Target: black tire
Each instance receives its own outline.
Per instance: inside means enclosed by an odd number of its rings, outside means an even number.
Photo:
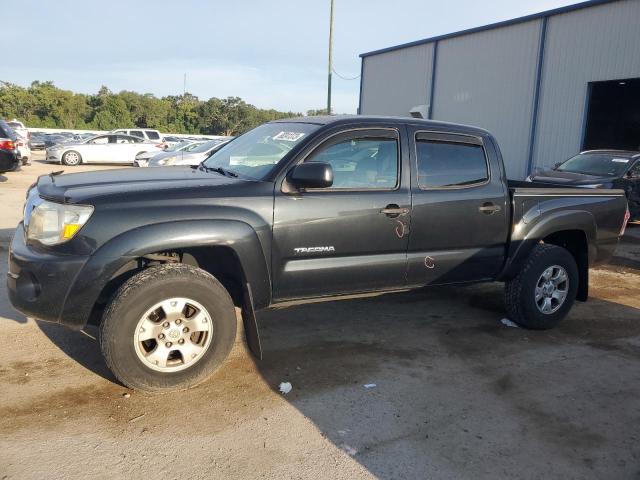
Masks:
[[[578,269],[574,257],[564,248],[549,244],[539,244],[534,247],[517,276],[505,284],[505,297],[506,309],[510,319],[522,327],[530,329],[541,330],[553,328],[567,315],[575,300],[577,292],[579,278]],[[563,302],[557,310],[552,313],[543,313],[536,304],[535,293],[536,286],[538,281],[547,268],[558,265],[566,271],[568,278],[567,294]]]
[[[233,301],[222,284],[206,271],[184,264],[166,264],[148,268],[129,279],[118,289],[104,313],[100,327],[100,346],[107,365],[119,381],[130,388],[149,393],[162,393],[190,388],[200,383],[213,373],[227,357],[234,343],[236,332],[236,316]],[[136,352],[135,341],[138,323],[148,309],[163,300],[181,296],[194,300],[206,308],[211,317],[212,338],[209,346],[197,362],[183,370],[172,372],[157,371],[144,364]]]
[[[62,161],[62,164],[69,166],[76,166],[81,164],[82,162],[82,158],[78,151],[69,150],[63,154],[61,161]],[[71,160],[72,155],[70,154],[74,154],[77,155],[77,159]]]

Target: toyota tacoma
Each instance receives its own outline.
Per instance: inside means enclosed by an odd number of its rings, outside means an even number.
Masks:
[[[89,324],[99,325],[99,343],[107,365],[124,385],[147,392],[185,389],[202,381],[221,365],[234,343],[236,332],[235,306],[241,309],[249,349],[260,358],[261,351],[256,312],[285,303],[357,293],[398,291],[432,285],[493,281],[505,282],[506,315],[521,326],[533,329],[550,329],[565,317],[575,300],[587,300],[589,267],[609,259],[628,221],[627,203],[622,189],[532,188],[530,183],[507,181],[499,147],[493,136],[483,129],[416,119],[357,116],[335,116],[282,120],[266,123],[231,141],[198,166],[42,175],[27,193],[23,220],[16,230],[9,252],[8,290],[13,306],[28,316],[80,329]]]

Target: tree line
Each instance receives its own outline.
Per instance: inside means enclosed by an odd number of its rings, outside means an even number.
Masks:
[[[43,82],[35,81],[26,87],[0,81],[0,118],[21,120],[29,127],[108,130],[131,127],[152,128],[165,132],[190,134],[237,135],[267,121],[302,115],[294,112],[283,112],[272,109],[261,109],[247,103],[238,97],[201,99],[189,93],[158,98],[152,94],[142,94],[131,91],[111,92],[105,85],[94,95],[81,94],[58,88],[50,81]],[[314,110],[307,113],[320,113]]]

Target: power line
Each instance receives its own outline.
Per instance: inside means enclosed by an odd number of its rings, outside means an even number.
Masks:
[[[359,78],[360,78],[361,75],[358,75],[354,77],[346,77],[340,74],[334,69],[332,69],[332,72],[340,78],[344,80],[355,80]]]

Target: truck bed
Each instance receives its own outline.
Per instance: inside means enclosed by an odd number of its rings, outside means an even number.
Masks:
[[[510,181],[508,183],[512,209],[511,210],[513,231],[511,241],[512,245],[527,240],[519,236],[519,229],[527,232],[527,236],[535,232],[537,222],[560,222],[566,214],[576,215],[580,220],[578,227],[589,235],[589,244],[597,245],[597,251],[589,252],[589,261],[591,265],[605,262],[613,255],[627,208],[627,200],[623,190],[615,189],[600,189],[573,187],[559,187],[539,185],[534,182]]]

